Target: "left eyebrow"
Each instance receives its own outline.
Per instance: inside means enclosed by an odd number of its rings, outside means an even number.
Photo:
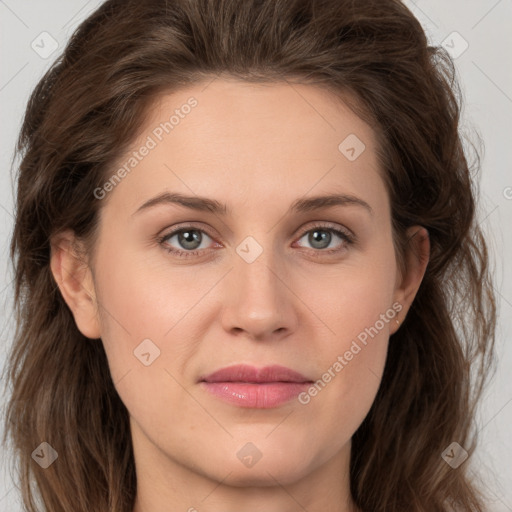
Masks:
[[[289,211],[302,212],[307,212],[335,206],[352,206],[350,205],[360,206],[367,210],[370,215],[374,215],[373,209],[371,207],[368,203],[356,196],[345,194],[336,194],[332,195],[324,195],[305,198],[296,200],[290,207]]]
[[[177,193],[165,192],[148,200],[139,207],[134,213],[134,215],[146,209],[163,204],[177,204],[189,209],[210,212],[221,216],[225,216],[232,213],[227,206],[214,199],[198,196],[187,196]],[[336,206],[360,206],[367,210],[370,215],[374,215],[373,210],[369,204],[363,200],[355,196],[346,194],[332,194],[330,195],[323,195],[298,199],[292,203],[288,211],[300,213],[313,211]]]

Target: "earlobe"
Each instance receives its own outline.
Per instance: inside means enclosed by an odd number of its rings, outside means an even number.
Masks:
[[[430,257],[430,242],[428,230],[421,226],[413,226],[408,229],[406,233],[407,239],[407,245],[405,253],[405,270],[399,281],[395,290],[394,299],[403,306],[397,318],[401,324],[404,320],[422,282]],[[395,325],[392,333],[398,329],[399,325]]]
[[[84,336],[94,339],[100,338],[100,331],[97,304],[91,270],[77,249],[77,244],[74,235],[71,231],[64,231],[51,240],[51,253],[50,264],[52,274],[65,301],[73,314],[77,327]]]

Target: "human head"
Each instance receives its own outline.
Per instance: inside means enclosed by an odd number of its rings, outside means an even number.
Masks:
[[[20,253],[16,296],[25,289],[32,326],[20,331],[20,347],[29,348],[29,332],[38,332],[42,355],[57,345],[55,366],[68,375],[45,370],[46,375],[38,376],[34,356],[25,360],[31,370],[17,376],[27,384],[18,400],[37,396],[35,386],[52,397],[59,388],[79,408],[92,388],[99,392],[90,409],[100,411],[99,403],[108,403],[112,424],[117,413],[126,420],[112,435],[102,434],[127,489],[134,480],[128,437],[127,413],[109,378],[107,361],[98,344],[93,344],[77,327],[76,317],[67,307],[51,276],[49,243],[70,228],[86,246],[85,257],[94,255],[100,208],[114,200],[124,183],[103,202],[92,193],[105,183],[143,128],[151,124],[156,99],[183,92],[223,73],[250,84],[298,84],[305,83],[339,96],[375,133],[374,153],[378,158],[389,201],[389,224],[399,272],[405,271],[406,253],[415,241],[409,228],[424,225],[430,236],[430,260],[422,284],[401,328],[391,337],[386,365],[375,401],[352,441],[351,489],[358,505],[373,511],[384,503],[389,509],[415,497],[405,495],[400,483],[407,477],[417,491],[426,480],[425,472],[413,464],[419,460],[431,470],[439,464],[439,454],[455,437],[466,444],[467,426],[464,421],[468,376],[460,346],[472,340],[455,332],[448,289],[456,296],[467,283],[471,284],[475,329],[489,339],[491,321],[479,310],[486,282],[475,283],[479,267],[485,276],[485,248],[474,220],[474,205],[469,172],[457,131],[458,106],[446,75],[450,66],[441,53],[429,48],[419,24],[401,3],[391,2],[323,3],[321,9],[314,9],[315,3],[225,3],[220,13],[214,4],[183,2],[168,7],[159,2],[108,2],[77,31],[61,62],[41,81],[32,98],[19,143],[26,152],[21,167],[18,196],[18,216],[12,248]],[[98,434],[99,412],[95,423],[73,422],[64,409],[53,418],[58,430],[77,436],[90,436],[86,449],[93,451],[92,436]],[[457,475],[441,466],[434,474],[446,482],[433,484],[430,510],[440,504],[443,487],[464,482],[462,472]],[[445,430],[437,433],[433,430],[456,403],[458,408]],[[397,418],[389,433],[378,432],[390,417]],[[105,476],[107,464],[98,456],[93,461]],[[391,481],[377,487],[386,468]],[[441,401],[438,394],[450,383],[454,385]],[[77,441],[73,456],[78,461],[83,454]],[[426,457],[425,452],[433,443],[440,448]],[[174,33],[179,28],[189,35],[181,38]],[[440,353],[450,362],[439,366]],[[216,20],[215,30],[203,20]],[[451,199],[457,191],[461,196],[457,203]],[[46,413],[41,406],[32,417]],[[282,37],[272,37],[278,26]],[[67,347],[61,340],[74,339]]]

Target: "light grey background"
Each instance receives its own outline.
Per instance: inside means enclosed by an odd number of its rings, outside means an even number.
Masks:
[[[510,265],[506,265],[512,258],[512,239],[510,225],[512,213],[512,146],[511,131],[512,109],[512,0],[406,0],[407,4],[420,20],[433,44],[445,44],[454,55],[465,98],[463,131],[469,135],[476,129],[483,138],[486,150],[482,160],[481,200],[479,213],[482,225],[490,234],[496,261],[496,288],[500,302],[500,317],[497,346],[499,365],[494,378],[487,390],[478,420],[480,445],[468,462],[482,474],[492,501],[489,510],[493,512],[512,512],[512,382],[510,375],[512,368],[511,320],[512,316],[512,278]],[[4,362],[12,338],[13,326],[11,319],[12,275],[8,261],[9,240],[13,221],[13,188],[10,169],[15,142],[29,94],[50,64],[61,51],[73,31],[102,1],[98,0],[39,1],[35,0],[0,0],[1,45],[0,100],[2,111],[1,135],[0,210],[0,237],[2,241],[0,259],[0,314],[0,370]],[[0,454],[0,511],[17,512],[21,510],[17,489],[8,472],[8,454]],[[47,32],[60,46],[45,59],[32,48],[33,43],[40,53],[51,51],[52,40],[42,32]],[[0,397],[0,407],[5,403],[5,397]]]

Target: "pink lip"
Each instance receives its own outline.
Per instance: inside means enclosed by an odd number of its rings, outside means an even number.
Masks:
[[[236,365],[221,369],[207,376],[200,379],[200,383],[206,390],[219,398],[242,407],[255,408],[269,408],[276,407],[291,400],[313,382],[294,370],[278,365],[264,367],[260,369],[247,365]]]

